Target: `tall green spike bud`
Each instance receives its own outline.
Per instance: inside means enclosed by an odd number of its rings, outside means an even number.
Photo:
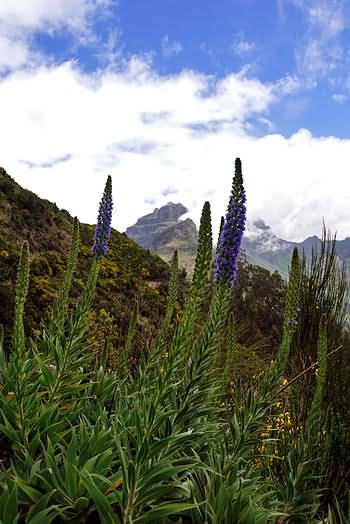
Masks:
[[[178,252],[179,251],[175,250],[173,256],[171,266],[169,287],[167,307],[166,310],[164,321],[162,328],[163,330],[168,328],[170,324],[172,317],[177,298],[178,288]]]
[[[299,260],[298,249],[295,247],[293,251],[291,266],[289,277],[287,306],[287,315],[286,319],[287,323],[287,327],[290,334],[293,334],[295,331],[297,323],[297,312],[299,297],[300,273],[300,264]]]
[[[172,259],[170,276],[169,289],[169,293],[168,302],[172,303],[173,304],[175,303],[177,298],[178,276],[179,263],[178,262],[178,252],[176,249],[173,254],[173,258]]]
[[[320,422],[321,418],[323,397],[326,384],[327,372],[327,322],[326,315],[322,315],[319,328],[318,347],[318,367],[316,375],[316,386],[310,411],[307,423],[308,432],[311,437],[318,434],[320,427]]]
[[[80,325],[81,326],[85,324],[86,318],[92,303],[94,294],[96,287],[101,264],[100,258],[95,257],[93,261],[89,274],[87,284],[79,301],[74,314],[73,317],[74,318],[73,325],[76,326]],[[72,333],[76,328],[74,326]]]
[[[73,221],[72,230],[72,234],[69,257],[64,282],[56,302],[53,308],[51,321],[50,324],[50,330],[53,331],[55,325],[58,329],[62,329],[64,325],[65,312],[67,305],[69,293],[72,284],[74,272],[75,272],[77,264],[77,259],[79,251],[79,222],[76,216]]]
[[[128,328],[127,337],[123,348],[119,357],[118,362],[117,372],[120,377],[127,376],[128,372],[128,359],[131,353],[136,331],[138,319],[139,319],[139,306],[136,301],[130,320]],[[113,397],[115,394],[114,390]],[[118,385],[116,383],[116,388]]]
[[[211,264],[212,250],[212,237],[211,214],[210,203],[206,201],[203,207],[200,221],[200,225],[198,237],[198,245],[194,272],[191,287],[182,322],[182,331],[188,333],[191,329],[198,313],[204,296],[207,289],[209,279],[208,277]]]
[[[220,243],[221,235],[225,222],[225,220],[224,216],[221,216],[221,218],[220,222],[218,238],[216,250],[216,254],[218,254],[218,251],[220,247]]]
[[[14,342],[14,348],[21,352],[24,350],[24,327],[23,323],[24,305],[27,297],[29,285],[29,246],[27,241],[24,241],[21,248],[21,252],[18,267],[16,287],[15,308]]]
[[[276,380],[284,371],[288,360],[292,338],[296,330],[298,320],[297,322],[298,311],[300,280],[300,264],[299,260],[298,249],[294,248],[293,252],[288,284],[287,299],[283,329],[283,334],[281,346],[277,357],[274,371]]]
[[[202,291],[206,286],[208,278],[208,273],[210,268],[212,256],[212,237],[211,214],[210,204],[207,200],[203,206],[200,223],[198,239],[198,243],[196,259],[194,272],[192,282],[192,287]]]
[[[72,283],[74,273],[76,269],[77,263],[77,259],[79,251],[79,239],[80,241],[79,228],[80,230],[78,218],[74,217],[72,228],[72,236],[68,261],[67,269],[64,284],[60,296],[61,300],[60,307],[64,308],[66,304],[68,296],[69,291]]]
[[[176,350],[177,351],[181,350],[185,347],[190,352],[193,339],[193,334],[192,329],[199,314],[203,298],[208,285],[210,265],[211,265],[212,247],[211,211],[209,202],[205,202],[203,207],[200,221],[200,225],[198,237],[198,243],[195,267],[190,290],[182,318],[177,329],[170,351]]]

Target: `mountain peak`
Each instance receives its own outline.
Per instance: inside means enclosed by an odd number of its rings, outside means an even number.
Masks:
[[[195,223],[189,218],[181,221],[179,220],[188,210],[183,204],[179,203],[168,202],[167,204],[159,208],[155,208],[153,212],[142,217],[140,217],[134,225],[127,228],[126,234],[146,249],[152,250],[169,262],[175,249],[179,251],[180,263],[190,271],[192,267],[197,243],[197,229]],[[191,259],[191,263],[187,262]]]
[[[167,204],[159,208],[155,208],[153,212],[139,218],[134,226],[129,227],[126,231],[127,234],[132,237],[132,234],[130,234],[131,229],[137,226],[148,224],[158,223],[162,222],[177,222],[180,217],[185,214],[188,210],[183,204],[179,203],[168,202]]]
[[[254,220],[253,225],[258,229],[264,231],[269,230],[271,229],[269,225],[267,225],[261,218]]]

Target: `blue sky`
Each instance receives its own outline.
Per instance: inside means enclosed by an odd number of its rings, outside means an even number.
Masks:
[[[74,33],[68,28],[49,34],[41,29],[33,33],[34,47],[58,63],[68,59],[78,60],[81,70],[92,72],[108,66],[111,52],[114,67],[121,67],[122,61],[134,56],[142,56],[149,61],[157,72],[162,75],[178,74],[185,69],[192,70],[219,78],[246,67],[247,74],[264,82],[276,82],[283,77],[290,77],[297,84],[290,95],[271,110],[271,116],[276,131],[289,135],[301,127],[308,128],[315,136],[330,135],[349,137],[349,127],[344,116],[350,90],[349,62],[350,30],[346,22],[350,12],[349,2],[335,0],[316,1],[272,0],[264,2],[260,0],[146,0],[119,0],[106,4],[96,11],[90,21],[92,38],[78,42]],[[263,132],[258,126],[256,132]]]
[[[203,200],[209,197],[218,216],[222,214],[235,156],[241,156],[245,167],[248,198],[248,216],[264,218],[281,237],[298,239],[321,231],[322,218],[343,237],[350,233],[350,217],[347,212],[350,189],[347,171],[350,105],[350,0],[49,0],[28,0],[24,3],[2,0],[0,4],[0,108],[3,124],[0,136],[3,151],[0,163],[21,183],[86,221],[94,222],[94,195],[103,185],[105,175],[111,172],[119,197],[114,225],[123,230],[141,215],[171,199],[183,202],[197,222]],[[77,199],[76,194],[83,185],[86,199]]]

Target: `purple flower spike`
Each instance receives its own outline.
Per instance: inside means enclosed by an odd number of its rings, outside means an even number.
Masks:
[[[233,180],[232,190],[223,227],[220,236],[216,259],[216,278],[217,282],[227,282],[232,286],[236,280],[238,260],[242,238],[245,229],[246,215],[246,197],[243,182],[241,162],[238,157],[235,162],[235,172]]]
[[[108,241],[110,237],[113,204],[112,199],[112,183],[111,176],[108,176],[104,191],[103,196],[100,202],[97,223],[94,236],[94,243],[92,247],[92,251],[95,257],[99,258],[106,254],[108,250]]]

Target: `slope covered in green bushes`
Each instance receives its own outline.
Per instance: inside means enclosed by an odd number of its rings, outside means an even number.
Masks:
[[[44,322],[46,321],[61,282],[66,263],[72,224],[72,218],[67,211],[57,209],[56,205],[40,198],[31,192],[23,189],[1,168],[0,176],[0,324],[4,324],[7,341],[13,323],[14,303],[13,291],[15,283],[17,265],[20,247],[23,240],[28,240],[31,253],[31,265],[30,288],[26,308],[26,317],[25,322],[26,332],[34,338],[40,336]],[[118,351],[123,344],[126,336],[130,313],[137,303],[140,316],[139,323],[142,328],[137,345],[141,347],[146,344],[158,325],[164,312],[165,300],[169,276],[169,266],[157,256],[151,254],[143,249],[125,235],[113,229],[109,252],[103,261],[93,307],[90,316],[90,342],[96,350],[108,340],[113,350]],[[89,267],[94,226],[81,224],[81,243],[77,271],[74,278],[71,300],[72,305],[84,287]]]

